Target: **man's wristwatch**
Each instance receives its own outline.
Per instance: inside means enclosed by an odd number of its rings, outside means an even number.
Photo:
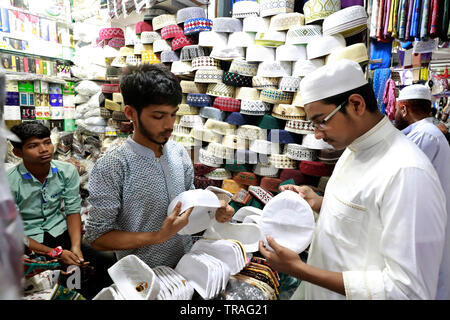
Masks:
[[[59,258],[63,252],[63,248],[60,246],[57,247],[51,250],[48,254],[50,257],[55,258]]]

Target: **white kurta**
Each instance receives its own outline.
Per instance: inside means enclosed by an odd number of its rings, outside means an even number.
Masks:
[[[421,149],[425,153],[432,163],[439,177],[443,189],[446,196],[447,219],[446,234],[446,240],[443,258],[441,263],[439,280],[438,284],[437,299],[450,299],[450,211],[450,147],[447,140],[444,135],[433,122],[433,118],[429,117],[416,122],[404,129],[403,133]]]
[[[442,258],[446,220],[445,197],[436,172],[427,157],[409,140],[384,117],[379,123],[368,132],[354,141],[341,156],[327,185],[323,202],[308,259],[308,264],[323,269],[343,273],[346,297],[324,288],[302,281],[305,299],[435,299],[439,267]]]

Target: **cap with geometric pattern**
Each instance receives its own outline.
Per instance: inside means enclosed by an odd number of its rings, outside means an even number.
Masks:
[[[293,99],[293,93],[287,92],[282,91],[278,89],[263,89],[260,93],[260,100],[266,102],[274,104],[291,104],[291,103]]]
[[[201,69],[196,71],[194,81],[200,83],[222,83],[222,79],[224,71],[223,70],[215,69]]]
[[[264,115],[270,111],[272,106],[268,103],[263,101],[257,100],[241,100],[241,102],[240,113],[248,115],[257,116]]]
[[[226,97],[234,97],[235,92],[235,88],[231,86],[227,85],[223,83],[212,83],[208,85],[207,91],[206,93],[213,96]]]
[[[220,69],[220,66],[219,61],[211,57],[207,56],[200,56],[192,59],[192,67],[194,70],[203,69]]]
[[[239,112],[241,103],[241,101],[237,99],[229,97],[216,97],[213,103],[213,107],[217,108],[223,111],[232,112]]]
[[[195,34],[204,31],[211,31],[212,29],[212,20],[205,18],[194,18],[192,19],[186,20],[184,23],[184,33],[187,35]]]
[[[190,61],[198,57],[207,56],[211,53],[210,52],[209,48],[204,48],[198,45],[189,45],[182,48],[180,56],[182,61]]]
[[[233,4],[232,13],[232,17],[235,18],[243,18],[251,16],[258,16],[259,14],[260,6],[258,2],[254,1],[238,1],[240,2],[236,2]]]
[[[295,1],[293,0],[260,0],[260,16],[262,17],[271,16],[282,13],[289,13],[294,11],[294,5]]]
[[[242,75],[237,73],[225,72],[224,72],[222,80],[224,84],[233,86],[234,87],[250,87],[252,84],[252,77]]]
[[[293,12],[289,13],[282,13],[272,16],[271,18],[269,27],[271,30],[278,31],[288,30],[291,27],[300,26],[305,24],[305,18],[303,14],[296,12]]]
[[[292,105],[286,104],[275,104],[272,110],[272,116],[279,119],[288,120],[305,120],[306,116],[306,114],[303,108]]]
[[[175,15],[169,14],[164,14],[153,18],[152,22],[153,28],[156,31],[161,29],[165,27],[166,26],[173,25],[177,25],[177,23]]]
[[[208,95],[206,94],[190,93],[188,95],[187,93],[186,103],[192,106],[196,107],[200,107],[211,106],[212,104],[212,98]]]
[[[246,76],[256,76],[257,74],[258,67],[258,63],[253,62],[253,63],[248,61],[237,59],[233,59],[228,72],[235,73]]]
[[[174,25],[170,25],[166,26],[161,29],[161,38],[165,40],[170,39],[184,35],[184,31],[183,28],[182,28],[176,24]]]

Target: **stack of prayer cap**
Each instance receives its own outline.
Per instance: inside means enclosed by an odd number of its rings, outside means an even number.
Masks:
[[[260,6],[258,2],[254,1],[240,1],[233,4],[232,15],[233,18],[238,18],[255,17],[259,16]]]
[[[330,15],[340,10],[341,8],[340,0],[310,0],[304,4],[303,9],[306,24],[310,24],[314,22],[318,22],[324,19]]]
[[[323,22],[323,35],[331,35],[339,33],[345,37],[349,37],[367,29],[367,21],[368,17],[366,11],[363,6],[356,5],[345,8],[334,13],[325,18]]]
[[[294,5],[295,1],[293,0],[261,0],[260,3],[260,16],[262,17],[266,17],[271,16],[282,13],[289,13],[294,11]]]
[[[308,43],[306,48],[307,50],[307,55],[308,59],[321,58],[330,54],[333,52],[346,47],[346,43],[344,37],[339,34],[334,35],[317,37],[312,40]]]

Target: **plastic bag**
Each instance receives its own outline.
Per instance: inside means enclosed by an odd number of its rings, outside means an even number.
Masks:
[[[88,126],[101,126],[105,127],[107,125],[107,121],[103,118],[99,116],[93,116],[95,117],[90,117],[86,119],[85,120],[85,124]],[[106,128],[103,128],[103,133],[105,129]]]
[[[100,91],[101,91],[101,87],[96,83],[90,80],[83,80],[75,87],[75,91],[80,94],[85,95],[90,97],[91,96]]]

